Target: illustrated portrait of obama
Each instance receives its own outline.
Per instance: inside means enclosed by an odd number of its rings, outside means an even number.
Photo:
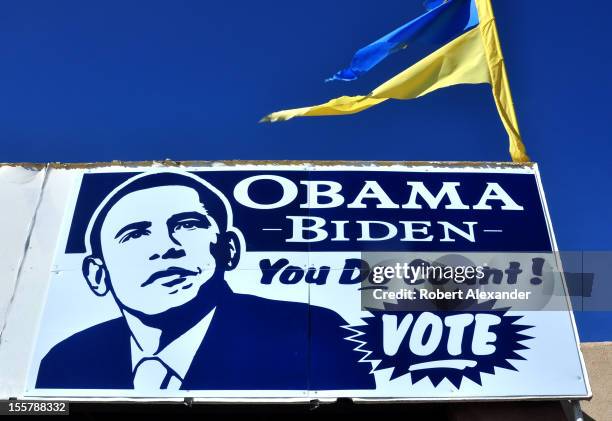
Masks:
[[[202,178],[187,172],[161,172],[136,175],[112,191],[101,203],[89,222],[86,236],[87,252],[82,265],[83,276],[93,294],[101,297],[111,295],[118,307],[122,316],[78,332],[57,344],[41,360],[35,388],[46,389],[223,390],[331,390],[376,388],[370,362],[359,362],[363,354],[353,349],[358,345],[345,339],[352,333],[341,327],[347,324],[336,312],[307,304],[265,299],[257,296],[234,293],[226,282],[225,273],[237,268],[244,246],[241,233],[234,227],[229,203],[219,191]],[[247,275],[235,282],[258,282],[257,274]]]

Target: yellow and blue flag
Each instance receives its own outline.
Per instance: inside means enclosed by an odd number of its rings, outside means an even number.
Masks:
[[[262,121],[281,121],[301,116],[324,116],[354,114],[390,99],[412,99],[420,97],[441,88],[459,84],[491,84],[494,98],[502,121],[509,135],[511,157],[515,162],[529,162],[519,131],[490,0],[429,0],[426,4],[427,12],[356,52],[349,66],[327,80],[351,81],[370,70],[390,55],[418,43],[432,44],[440,46],[435,51],[378,87],[368,95],[339,97],[320,105],[280,111],[267,115]]]

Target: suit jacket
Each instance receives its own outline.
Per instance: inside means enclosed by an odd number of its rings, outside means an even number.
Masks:
[[[209,329],[193,360],[181,386],[182,390],[330,390],[376,388],[370,364],[357,362],[364,354],[353,350],[358,344],[344,339],[352,333],[340,326],[347,324],[334,311],[305,304],[276,301],[248,295],[229,293],[217,307]],[[131,333],[125,320],[121,317],[93,326],[66,339],[51,349],[41,361],[36,384],[37,388],[87,389],[133,389],[133,380],[130,343]]]

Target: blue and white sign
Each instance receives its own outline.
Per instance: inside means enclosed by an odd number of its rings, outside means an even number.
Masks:
[[[79,169],[64,214],[24,393],[29,397],[257,398],[470,399],[586,397],[591,393],[555,252],[556,246],[536,166],[457,166],[271,165],[244,164],[191,167],[106,167]]]

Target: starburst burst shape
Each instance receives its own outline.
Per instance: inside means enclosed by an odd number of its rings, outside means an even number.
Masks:
[[[508,313],[508,309],[493,309],[494,301],[476,304],[472,304],[469,311],[452,312],[444,311],[407,311],[402,303],[385,303],[385,310],[371,310],[372,316],[364,319],[367,324],[360,326],[345,326],[353,334],[345,339],[357,343],[355,350],[363,353],[362,361],[380,362],[375,367],[375,371],[392,368],[391,380],[410,373],[412,385],[428,377],[435,388],[445,379],[459,389],[464,377],[482,386],[482,373],[495,374],[496,368],[518,371],[513,362],[527,359],[518,352],[529,348],[524,342],[534,338],[523,332],[534,326],[519,323],[523,316],[512,315]],[[393,355],[388,355],[385,351],[383,343],[383,316],[387,315],[396,316],[398,321],[410,315],[415,320],[424,313],[437,316],[443,320],[454,314],[469,314],[475,316],[482,314],[494,315],[499,319],[499,323],[489,326],[488,331],[493,339],[490,344],[494,347],[494,351],[485,355],[475,351],[471,345],[475,332],[474,322],[464,328],[460,346],[461,350],[459,355],[449,352],[448,344],[450,329],[444,329],[438,346],[429,355],[418,355],[411,351],[409,344],[410,330]],[[433,330],[429,329],[425,333],[423,340],[427,342]]]

